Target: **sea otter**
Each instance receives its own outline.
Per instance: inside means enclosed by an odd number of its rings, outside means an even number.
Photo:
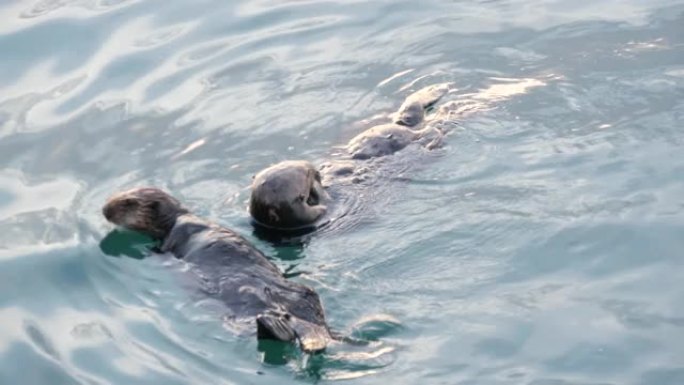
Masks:
[[[318,296],[314,290],[306,286],[286,279],[276,266],[249,242],[233,231],[202,219],[190,213],[179,201],[160,189],[147,187],[133,189],[115,194],[108,199],[102,210],[103,214],[108,221],[119,226],[145,234],[161,242],[161,251],[170,253],[189,264],[191,273],[196,275],[199,280],[213,288],[207,291],[226,305],[228,318],[243,321],[255,321],[258,338],[298,342],[304,352],[322,351],[333,338],[327,325],[322,305]]]
[[[392,154],[417,141],[429,148],[438,147],[442,140],[443,133],[433,125],[421,126],[425,119],[425,113],[449,91],[449,84],[439,84],[426,87],[410,95],[393,116],[391,122],[371,127],[350,140],[345,147],[346,154],[317,168],[308,161],[284,161],[271,166],[258,173],[253,179],[249,207],[250,214],[258,226],[281,231],[289,231],[310,228],[325,214],[330,198],[323,186],[333,184],[347,178],[359,178],[368,172],[367,163],[360,162]]]

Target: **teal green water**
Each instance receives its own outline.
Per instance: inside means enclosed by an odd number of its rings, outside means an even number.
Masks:
[[[281,0],[188,1],[176,0],[3,0],[0,9],[0,384],[262,384],[346,382],[356,384],[519,384],[542,385],[601,384],[684,385],[684,51],[684,2],[671,0],[549,1],[545,0],[307,1]],[[118,232],[99,245],[112,229],[101,217],[100,206],[111,192],[143,183],[165,187],[197,212],[245,235],[296,279],[317,288],[333,328],[375,341],[365,347],[335,346],[321,356],[307,357],[288,346],[263,344],[223,329],[219,305],[191,294],[179,264],[147,256],[144,239]],[[364,120],[393,111],[413,89],[447,80],[459,89],[444,98],[454,124],[443,148],[430,153],[413,147],[392,156],[375,185],[357,189],[352,212],[301,245],[277,246],[254,236],[245,211],[251,175],[275,161],[299,158],[321,163],[341,144],[371,124]]]

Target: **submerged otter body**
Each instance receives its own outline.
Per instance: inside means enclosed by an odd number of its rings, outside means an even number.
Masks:
[[[161,251],[170,253],[189,264],[192,271],[210,288],[207,293],[220,300],[227,308],[229,318],[237,320],[256,320],[258,338],[299,342],[304,351],[312,352],[323,350],[332,339],[325,320],[324,311],[318,296],[311,288],[286,279],[275,265],[268,260],[263,254],[239,235],[232,231],[194,216],[175,199],[157,188],[139,188],[117,194],[111,197],[104,206],[103,213],[107,220],[123,227],[141,232],[162,241]]]
[[[251,186],[250,213],[257,224],[268,228],[287,231],[305,227],[312,227],[326,212],[330,198],[322,187],[322,183],[329,185],[347,178],[355,180],[368,172],[368,167],[361,163],[366,160],[390,155],[415,142],[420,142],[431,150],[442,142],[443,133],[433,126],[421,127],[427,111],[449,91],[449,84],[438,84],[421,89],[408,97],[395,114],[392,122],[371,127],[350,140],[345,147],[346,155],[326,163],[318,171],[312,163],[304,161],[284,161],[268,167],[256,175]],[[308,199],[313,195],[315,199]]]

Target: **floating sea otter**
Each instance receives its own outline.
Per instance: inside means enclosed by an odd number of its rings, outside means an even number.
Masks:
[[[366,169],[359,161],[389,155],[404,148],[414,142],[420,142],[428,148],[439,147],[444,134],[433,125],[422,126],[427,111],[449,91],[449,84],[440,84],[424,88],[409,96],[394,115],[393,122],[372,127],[351,139],[345,148],[346,155],[340,159],[324,164],[319,170],[307,161],[285,161],[271,166],[257,174],[252,182],[249,209],[251,215],[258,225],[268,228],[280,230],[295,230],[313,226],[326,212],[326,202],[330,199],[323,185],[323,179],[327,179],[327,184],[334,183],[336,178],[362,174]]]
[[[530,88],[546,85],[543,80],[531,78],[490,78],[492,84],[473,93],[462,94],[456,99],[443,104],[428,120],[426,114],[450,89],[450,84],[439,84],[426,87],[409,96],[394,115],[391,123],[374,126],[351,139],[344,148],[343,154],[317,168],[308,161],[285,161],[266,168],[257,174],[252,183],[249,211],[258,227],[288,232],[301,230],[305,232],[326,222],[324,218],[331,202],[335,203],[324,187],[339,191],[348,190],[347,185],[340,189],[333,188],[349,182],[355,183],[369,176],[369,169],[376,165],[364,161],[372,158],[377,158],[392,154],[417,141],[429,149],[437,147],[441,144],[444,133],[441,127],[454,125],[454,116],[461,118],[471,113],[491,109],[499,102],[506,100],[515,95],[525,94]],[[545,80],[558,79],[553,75],[548,75]]]
[[[204,220],[192,214],[174,198],[157,188],[136,188],[113,195],[103,207],[103,213],[107,220],[125,228],[143,233],[162,242],[161,251],[170,253],[189,264],[191,272],[216,289],[211,291],[227,307],[229,318],[242,321],[255,321],[258,338],[288,341],[297,341],[305,352],[321,351],[333,339],[326,323],[324,311],[318,296],[311,288],[286,279],[276,266],[272,263],[258,250],[235,232]]]

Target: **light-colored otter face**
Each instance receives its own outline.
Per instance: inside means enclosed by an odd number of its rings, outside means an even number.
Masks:
[[[143,188],[136,188],[115,194],[107,200],[102,210],[103,214],[108,221],[119,226],[146,234],[156,239],[162,239],[166,237],[175,223],[177,217],[188,212],[182,206],[179,201],[157,188],[147,187]]]
[[[253,181],[250,202],[250,214],[259,224],[276,229],[296,229],[312,225],[327,211],[324,204],[329,198],[322,185],[320,174],[311,163],[304,161],[285,161],[269,167],[256,175]]]
[[[396,115],[396,123],[402,125],[413,127],[417,125],[422,122],[425,116],[425,110],[423,106],[420,101],[407,100],[399,109]]]

